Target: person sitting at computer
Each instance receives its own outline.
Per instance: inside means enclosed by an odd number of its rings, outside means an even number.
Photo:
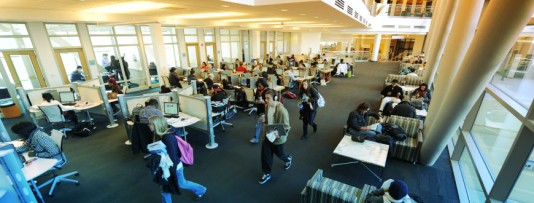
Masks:
[[[242,61],[241,63],[240,61],[239,66],[236,70],[238,72],[246,73],[247,71],[246,67],[244,65]]]
[[[227,96],[226,92],[218,85],[213,85],[213,93],[211,97],[211,101],[215,101],[222,102]]]
[[[197,77],[196,77],[194,69],[192,69],[191,68],[190,73],[188,76],[188,81],[191,82],[193,80],[197,80]]]
[[[175,87],[182,88],[182,86],[180,82],[180,78],[178,74],[179,73],[175,71],[178,70],[174,67],[172,67],[171,69],[170,67],[169,82],[171,87]]]
[[[151,116],[157,115],[162,116],[163,114],[161,110],[159,108],[159,101],[156,99],[152,98],[145,102],[145,106],[141,111],[139,114],[140,122],[143,123],[148,123],[148,118]]]
[[[204,83],[205,83],[209,91],[212,90],[214,83],[213,78],[214,80],[214,74],[210,73],[206,79],[204,79]]]
[[[37,128],[37,126],[31,122],[23,121],[25,122],[20,122],[11,127],[12,132],[21,136],[25,143],[21,146],[16,148],[17,153],[21,153],[29,151],[29,156],[33,157],[35,156],[41,158],[54,158],[61,161],[62,157],[60,153],[61,152],[59,148],[47,133],[44,132],[41,128]]]
[[[202,62],[202,64],[201,68],[202,72],[207,72],[208,71],[210,67],[208,66],[206,62]]]
[[[404,94],[402,89],[399,85],[398,87],[398,80],[396,79],[392,80],[392,81],[391,85],[386,86],[381,92],[382,101],[379,109],[381,113],[383,111],[385,106],[387,103],[392,101],[396,103],[399,103],[400,101],[399,97]]]
[[[340,62],[337,66],[337,70],[335,76],[343,76],[347,75],[348,71],[348,67],[349,68],[347,64],[346,63],[345,64],[343,59],[340,59]]]
[[[70,80],[71,82],[86,81],[85,75],[83,74],[83,70],[82,66],[77,66],[77,68],[73,73],[72,71]]]
[[[42,106],[59,105],[62,111],[65,118],[72,121],[74,124],[78,124],[78,119],[75,112],[74,111],[75,106],[66,106],[62,104],[58,101],[54,99],[53,95],[50,93],[46,92],[42,94],[43,101],[37,106]]]

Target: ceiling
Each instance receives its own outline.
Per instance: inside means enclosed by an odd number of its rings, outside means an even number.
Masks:
[[[10,21],[29,22],[33,21],[46,22],[81,22],[96,23],[105,25],[158,23],[166,25],[173,25],[179,27],[222,27],[238,29],[282,30],[289,31],[327,31],[331,29],[356,28],[366,28],[366,26],[325,3],[320,0],[255,0],[230,0],[226,1],[214,0],[147,0],[143,2],[156,3],[162,8],[124,13],[113,13],[88,10],[98,7],[123,3],[138,2],[129,0],[0,0],[0,21]],[[127,6],[120,6],[116,8],[112,8],[111,12],[118,12]],[[257,6],[235,3],[241,1],[250,2]]]

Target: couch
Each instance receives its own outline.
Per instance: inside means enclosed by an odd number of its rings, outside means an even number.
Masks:
[[[323,170],[318,169],[315,173],[310,180],[308,180],[304,188],[301,193],[301,203],[320,203],[324,202],[337,203],[363,203],[367,194],[376,188],[365,184],[364,189],[360,189],[323,176]]]

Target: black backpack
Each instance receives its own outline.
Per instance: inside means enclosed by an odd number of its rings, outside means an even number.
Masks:
[[[78,124],[72,129],[71,133],[74,135],[82,137],[86,137],[92,135],[94,129],[96,128],[94,124],[89,122],[83,122]]]
[[[389,136],[398,141],[403,141],[407,138],[407,134],[404,129],[403,129],[399,126],[395,124],[389,123],[383,123],[383,133]]]

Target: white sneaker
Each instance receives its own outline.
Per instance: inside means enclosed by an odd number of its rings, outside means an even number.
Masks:
[[[129,141],[131,140],[127,140],[125,143],[125,145],[131,145],[133,144]]]

